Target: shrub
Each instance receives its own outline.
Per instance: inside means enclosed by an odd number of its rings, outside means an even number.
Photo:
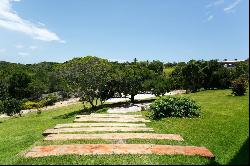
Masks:
[[[233,82],[232,80],[232,94],[234,94],[236,96],[243,96],[245,94],[247,86],[247,82],[246,79],[245,79],[241,77],[237,79],[236,78]]]
[[[58,101],[58,96],[55,94],[52,93],[50,94],[45,97],[44,98],[41,102],[43,106],[44,105],[45,106],[52,105],[56,102]]]
[[[40,102],[28,101],[24,103],[22,107],[22,109],[35,109],[41,107],[41,106]]]
[[[11,98],[3,100],[1,106],[2,104],[1,108],[2,106],[2,112],[7,114],[9,116],[16,115],[14,114],[19,114],[21,117],[21,113],[22,105],[21,101],[18,100],[14,98]]]
[[[156,119],[158,119],[166,117],[196,117],[200,115],[200,107],[199,105],[195,103],[195,101],[189,98],[185,97],[178,97],[164,96],[166,97],[162,97],[154,101],[150,106],[151,114],[151,118]]]

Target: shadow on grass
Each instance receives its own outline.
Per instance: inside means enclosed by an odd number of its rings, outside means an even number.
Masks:
[[[127,101],[123,102],[111,103],[105,103],[92,108],[93,107],[87,108],[83,108],[83,109],[72,112],[65,114],[53,117],[53,119],[66,119],[71,118],[77,115],[88,115],[95,112],[99,112],[98,113],[107,111],[108,108],[120,107],[127,108],[132,105],[137,104],[149,103],[155,100],[155,98],[151,98],[153,99],[137,100],[133,103],[131,103]]]
[[[65,114],[53,117],[53,119],[67,119],[75,116],[76,115],[83,113],[82,112],[82,110],[79,110]]]
[[[229,165],[248,165],[249,163],[249,136],[244,143],[241,148],[234,156],[230,161],[228,164]]]

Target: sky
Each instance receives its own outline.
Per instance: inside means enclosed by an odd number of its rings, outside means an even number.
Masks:
[[[247,59],[249,55],[249,0],[0,0],[0,61],[5,61],[28,64],[29,63],[37,63],[45,61],[60,62],[64,62],[73,58],[90,55],[121,62],[126,61],[132,61],[135,57],[139,60],[159,60],[165,62],[173,62],[188,61],[192,59],[199,60],[206,60],[215,59],[222,60]]]

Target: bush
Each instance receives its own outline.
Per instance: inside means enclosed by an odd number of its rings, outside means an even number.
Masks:
[[[196,117],[200,115],[200,106],[193,101],[192,99],[185,97],[178,97],[164,96],[166,97],[161,97],[161,98],[154,101],[150,106],[151,114],[151,118],[156,119],[158,119],[166,117]]]
[[[2,113],[6,113],[9,116],[16,115],[14,114],[19,114],[21,117],[21,113],[22,105],[21,101],[18,100],[14,98],[8,98],[10,99],[6,99],[1,102],[2,103],[1,105]]]
[[[35,109],[40,108],[44,106],[45,106],[45,102],[47,101],[44,100],[42,100],[38,102],[30,101],[28,101],[23,104],[22,109]]]
[[[52,94],[50,94],[43,98],[45,99],[41,100],[42,105],[47,106],[52,105],[56,102],[57,102],[59,98],[58,97],[56,94],[50,93]]]
[[[247,82],[246,79],[245,79],[241,77],[237,79],[236,78],[233,82],[232,80],[232,94],[234,94],[236,96],[243,96],[245,94],[247,86]]]

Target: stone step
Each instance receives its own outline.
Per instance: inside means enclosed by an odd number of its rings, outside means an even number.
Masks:
[[[55,141],[60,140],[75,140],[94,139],[103,139],[107,140],[122,139],[165,139],[170,140],[183,141],[183,139],[180,135],[174,134],[164,134],[146,133],[107,133],[103,134],[51,134],[46,137],[45,136],[45,140]]]
[[[86,122],[90,121],[99,122],[150,122],[150,120],[146,120],[143,118],[105,118],[91,117],[87,117],[85,118],[79,118],[74,120],[74,122]]]
[[[43,135],[53,134],[64,133],[81,132],[88,132],[105,131],[154,131],[153,128],[141,127],[85,127],[81,128],[66,128],[52,129],[48,129],[43,132]]]
[[[85,117],[83,118],[88,117],[99,117],[106,118],[104,117],[111,118],[135,118],[142,117],[142,115],[130,115],[116,114],[97,114],[93,113],[89,115],[77,115],[76,118],[80,118]]]
[[[144,144],[74,144],[70,145],[59,145],[39,146],[33,147],[29,152],[25,154],[25,157],[33,157],[31,158],[40,157],[50,156],[69,155],[102,155],[107,154],[105,155],[118,154],[145,154],[168,155],[179,155],[196,156],[200,156],[210,158],[214,158],[214,156],[208,149],[204,147],[188,146],[178,146],[166,145]]]
[[[107,126],[114,127],[146,127],[146,125],[144,124],[127,123],[69,123],[67,124],[58,124],[53,128],[64,128],[73,127],[71,128],[76,127],[103,127],[101,126],[105,127],[109,127]]]

